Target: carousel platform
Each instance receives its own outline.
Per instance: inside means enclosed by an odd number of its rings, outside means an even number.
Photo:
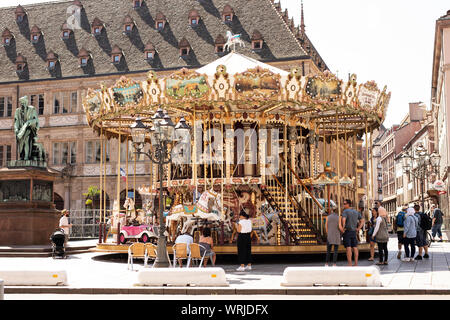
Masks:
[[[318,244],[304,245],[274,245],[252,244],[252,254],[325,254],[327,249],[325,245]],[[90,251],[97,252],[122,253],[128,253],[128,248],[132,243],[121,244],[109,243],[98,243],[95,247],[90,249]],[[215,245],[214,250],[217,255],[233,255],[237,254],[237,247],[235,243],[231,244]],[[369,252],[371,246],[367,243],[362,243],[358,245],[359,252]],[[169,253],[172,254],[172,244],[168,244],[167,248]],[[342,246],[340,246],[339,253],[344,253],[346,249]]]

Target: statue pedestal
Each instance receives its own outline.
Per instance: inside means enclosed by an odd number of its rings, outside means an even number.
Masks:
[[[0,246],[5,245],[35,245],[50,244],[49,238],[58,225],[60,216],[59,212],[55,209],[53,201],[53,184],[59,172],[40,167],[35,167],[27,166],[26,168],[16,167],[12,167],[0,169]]]

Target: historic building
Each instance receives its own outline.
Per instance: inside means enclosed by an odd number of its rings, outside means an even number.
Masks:
[[[449,140],[450,134],[450,64],[450,9],[445,15],[436,20],[435,30],[434,50],[432,68],[431,101],[433,108],[433,115],[435,135],[435,140],[437,152],[441,155],[440,170],[438,178],[446,184],[447,188],[445,194],[440,195],[439,200],[439,204],[443,210],[448,215],[450,208],[449,192],[450,192],[449,176],[450,160],[450,144]]]
[[[123,75],[138,80],[144,80],[149,70],[154,70],[159,76],[169,74],[180,68],[196,69],[213,61],[226,54],[224,47],[227,30],[240,35],[246,46],[238,49],[239,53],[285,70],[300,66],[303,75],[320,73],[329,69],[306,34],[302,7],[300,25],[296,26],[286,10],[272,0],[200,0],[127,0],[75,0],[4,8],[0,8],[0,31],[2,35],[0,53],[0,166],[5,166],[7,161],[16,159],[15,139],[13,129],[14,113],[21,96],[28,95],[38,111],[40,124],[39,139],[47,152],[48,166],[61,172],[60,178],[55,182],[54,197],[57,208],[83,209],[85,205],[85,195],[91,185],[99,185],[100,139],[87,124],[81,102],[88,88],[100,88],[101,82],[110,87]],[[148,159],[139,158],[135,164],[132,149],[122,142],[121,155],[123,171],[136,172],[136,179],[123,181],[121,198],[125,198],[125,190],[129,190],[148,182],[151,165]],[[106,174],[110,183],[106,184],[107,207],[114,198],[117,172],[117,143],[108,143],[106,150]]]

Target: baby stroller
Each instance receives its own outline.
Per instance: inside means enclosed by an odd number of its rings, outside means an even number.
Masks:
[[[55,258],[59,258],[64,259],[65,257],[65,249],[64,245],[65,241],[65,233],[63,229],[59,228],[57,228],[53,233],[50,238],[50,239],[52,243],[52,256],[55,260]]]

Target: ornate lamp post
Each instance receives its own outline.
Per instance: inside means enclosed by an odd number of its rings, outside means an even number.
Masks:
[[[440,155],[434,152],[430,155],[422,145],[418,145],[413,151],[412,153],[406,151],[402,158],[402,162],[403,172],[408,175],[410,174],[421,182],[421,199],[422,209],[424,212],[424,186],[425,182],[429,175],[439,172]]]
[[[169,151],[169,144],[180,140],[176,137],[180,137],[189,134],[190,127],[186,123],[183,117],[175,127],[169,116],[162,109],[158,109],[156,113],[152,116],[153,125],[150,129],[144,124],[140,118],[136,119],[135,123],[130,126],[133,144],[136,154],[144,154],[148,156],[152,162],[158,164],[158,170],[160,183],[159,194],[159,235],[157,245],[157,256],[153,267],[169,267],[169,262],[166,252],[167,248],[167,243],[165,233],[165,227],[163,211],[163,171],[164,165],[169,163],[171,159]],[[152,147],[152,152],[144,152],[143,149],[145,142],[145,136],[149,134]]]

